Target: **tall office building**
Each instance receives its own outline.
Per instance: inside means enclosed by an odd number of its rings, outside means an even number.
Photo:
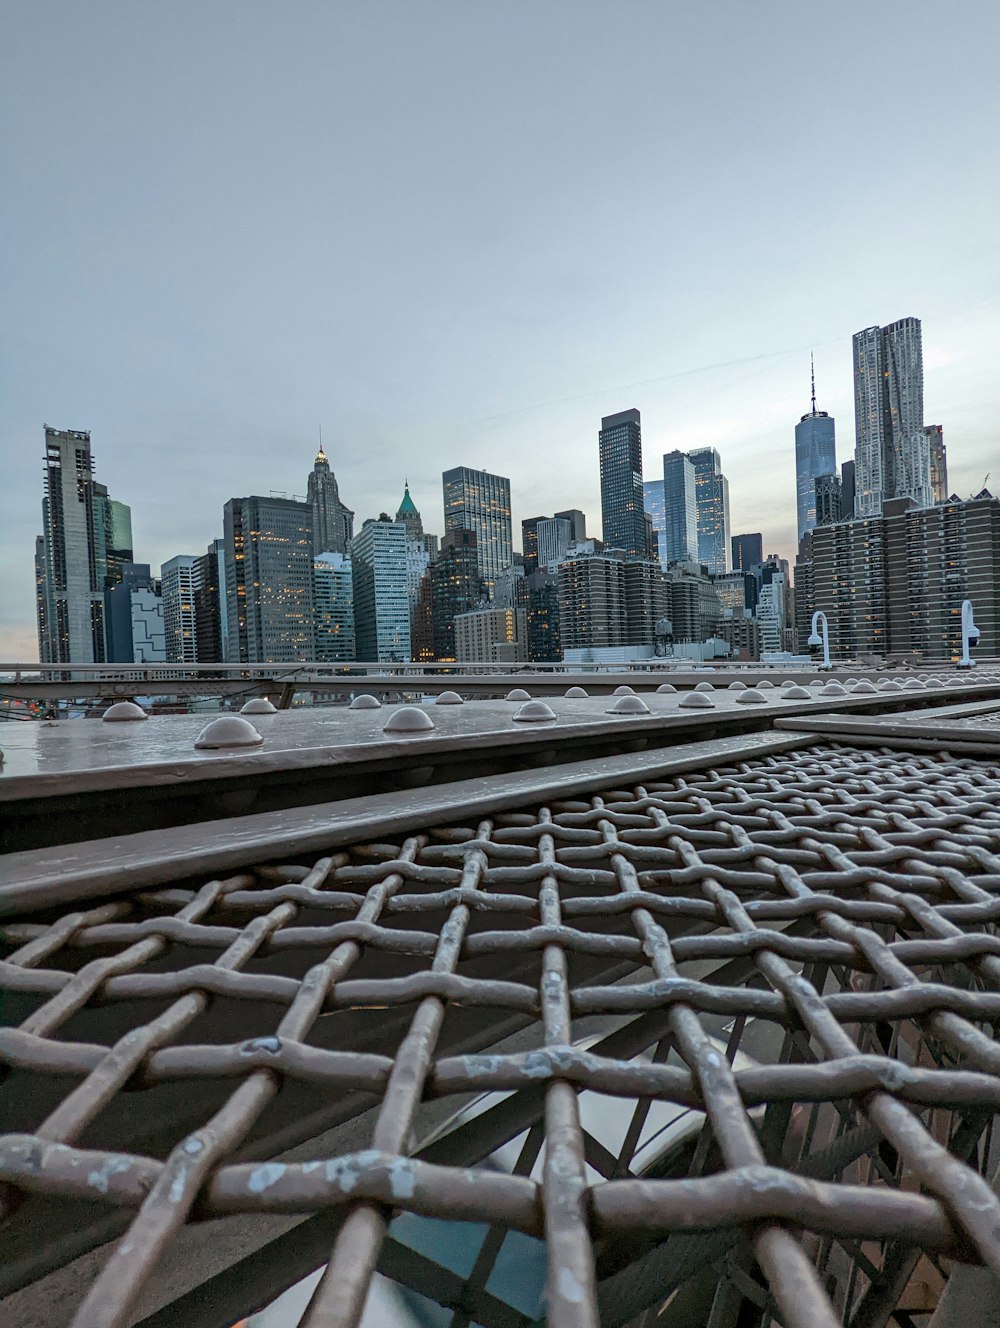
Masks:
[[[350,662],[356,658],[356,647],[353,593],[352,561],[350,557],[336,553],[318,554],[313,561],[314,583],[314,617],[315,659],[319,662]]]
[[[475,534],[479,572],[491,595],[497,575],[512,564],[513,556],[510,482],[508,478],[462,466],[444,472],[442,477],[444,502],[445,531],[467,530]]]
[[[109,583],[104,595],[108,663],[163,663],[168,660],[164,621],[164,612],[160,581],[152,576],[149,564],[126,563],[122,566],[117,581]]]
[[[198,559],[193,555],[178,555],[162,565],[160,576],[166,644],[166,657],[168,662],[190,664],[198,661],[197,642],[196,598],[198,586]]]
[[[233,662],[261,663],[311,661],[313,653],[312,505],[285,498],[251,496],[230,499],[224,507],[225,570],[229,659]]]
[[[663,456],[664,543],[660,562],[665,566],[677,561],[698,561],[698,513],[695,469],[688,455],[676,450]]]
[[[406,527],[382,515],[378,520],[366,519],[360,532],[352,538],[350,547],[353,581],[354,624],[357,656],[362,661],[406,661],[411,658],[410,609]]]
[[[340,500],[338,483],[321,444],[307,482],[307,501],[311,510],[311,522],[313,534],[313,549],[315,553],[332,552],[345,553],[353,534],[354,513]]]
[[[933,503],[946,502],[949,496],[948,487],[946,447],[943,438],[943,427],[939,425],[926,425],[924,431],[928,438],[931,488]]]
[[[814,497],[815,519],[812,527],[829,525],[842,519],[842,478],[836,473],[817,476],[814,482]]]
[[[521,521],[522,541],[522,555],[525,575],[529,575],[538,569],[538,544],[537,531],[538,523],[549,518],[542,516],[529,517]]]
[[[195,616],[196,620],[197,658],[198,662],[226,662],[228,658],[228,627],[225,570],[225,545],[223,539],[217,538],[208,545],[206,553],[198,558],[196,563]]]
[[[578,509],[561,510],[554,513],[555,518],[569,521],[571,525],[571,542],[576,543],[583,543],[587,538],[585,513]]]
[[[107,541],[110,518],[106,489],[96,484],[89,431],[60,430],[45,426],[45,487],[41,560],[42,584],[36,595],[42,662],[100,663],[105,660],[104,593],[107,574]]]
[[[507,608],[490,607],[472,610],[457,615],[454,621],[457,661],[473,663],[511,663],[527,660],[527,616],[525,608]]]
[[[727,571],[730,548],[730,526],[728,481],[722,472],[720,455],[715,448],[700,448],[687,453],[695,472],[695,490],[697,510],[698,560],[711,573],[721,573]]]
[[[437,660],[452,660],[456,658],[455,618],[460,614],[481,607],[486,597],[486,586],[480,570],[476,536],[472,531],[459,527],[443,537],[438,557],[430,569],[434,655]]]
[[[763,542],[761,533],[749,533],[732,536],[731,540],[732,560],[732,567],[734,571],[748,571],[753,567],[763,562]]]
[[[603,540],[606,548],[623,550],[627,559],[649,559],[651,551],[648,546],[648,533],[643,502],[641,429],[640,412],[635,408],[603,418],[599,435],[599,447]]]
[[[539,520],[537,527],[537,558],[539,567],[546,568],[562,559],[573,542],[572,523],[568,520],[558,517]]]
[[[853,519],[856,509],[856,464],[853,459],[841,463],[840,471],[841,475],[841,517],[846,520]]]
[[[801,417],[795,428],[795,456],[798,541],[816,525],[815,482],[818,476],[832,474],[836,468],[835,421],[827,412],[816,410],[815,375],[811,360],[811,411]]]
[[[663,479],[656,480],[643,482],[643,498],[644,510],[651,520],[656,540],[656,556],[662,565],[666,565],[666,521]]]
[[[898,497],[911,497],[919,507],[931,504],[930,441],[923,423],[923,378],[921,320],[909,316],[885,327],[871,326],[853,336],[855,391],[856,448],[855,454],[856,512],[859,517],[880,515],[884,501]]]

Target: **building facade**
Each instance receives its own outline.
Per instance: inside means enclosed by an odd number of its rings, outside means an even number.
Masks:
[[[676,450],[663,456],[664,541],[661,562],[664,567],[677,561],[693,562],[698,560],[698,513],[695,469],[688,455]]]
[[[936,503],[945,502],[949,497],[947,467],[947,454],[943,436],[943,425],[926,425],[924,431],[928,439],[931,491],[932,501]]]
[[[350,557],[333,552],[317,555],[313,562],[314,584],[314,622],[315,658],[317,662],[330,663],[350,662],[357,658],[355,630],[352,561]]]
[[[834,473],[817,476],[814,482],[814,519],[810,528],[831,524],[842,519],[842,483],[840,474]],[[800,533],[800,541],[804,536]]]
[[[353,584],[354,625],[357,658],[364,661],[402,662],[411,659],[410,603],[406,527],[384,516],[377,520],[366,520],[350,544]]]
[[[108,663],[165,663],[167,659],[163,604],[159,580],[152,576],[149,564],[122,564],[118,580],[105,590],[105,619]]]
[[[816,410],[815,377],[812,373],[812,399],[810,412],[802,416],[795,428],[795,452],[797,535],[798,541],[817,524],[816,503],[816,481],[819,476],[826,476],[836,471],[835,420],[826,412]]]
[[[731,537],[732,565],[732,570],[746,572],[763,562],[763,541],[761,533],[747,533]]]
[[[458,615],[484,606],[487,595],[486,584],[481,574],[475,533],[459,527],[443,537],[437,560],[430,567],[434,655],[437,660],[447,661],[456,659],[455,619]]]
[[[168,662],[191,664],[198,662],[196,598],[198,587],[198,559],[193,555],[176,555],[162,566],[160,575],[167,657]]]
[[[252,496],[230,499],[224,507],[224,560],[229,658],[232,662],[268,663],[310,661],[313,653],[312,505],[290,499]]]
[[[699,448],[688,453],[695,475],[695,490],[697,513],[697,559],[711,573],[724,573],[728,568],[730,547],[729,484],[721,469],[721,461],[718,451],[713,448]]]
[[[664,491],[664,484],[662,478],[643,482],[643,498],[644,510],[651,520],[656,544],[656,557],[664,567],[667,563],[666,548],[666,521]]]
[[[454,619],[457,661],[467,663],[507,663],[527,661],[527,614],[524,608],[497,608],[493,607],[469,611],[458,615]]]
[[[353,534],[354,514],[340,499],[338,482],[321,444],[315,458],[314,466],[307,479],[307,499],[310,509],[314,553],[331,552],[346,553]]]
[[[607,549],[621,549],[627,558],[644,560],[650,557],[647,527],[643,502],[641,423],[640,412],[635,408],[603,418],[599,435],[599,451],[603,541]]]
[[[880,516],[842,522],[813,530],[807,564],[803,557],[796,567],[796,599],[809,597],[799,615],[800,634],[813,610],[820,609],[827,614],[832,654],[842,658],[905,656],[934,662],[959,658],[961,603],[968,598],[973,602],[976,623],[982,633],[978,649],[982,655],[995,655],[1000,646],[1000,502],[985,490],[973,499],[919,507],[908,498],[887,501]]]
[[[883,502],[898,497],[911,497],[919,507],[932,503],[930,441],[923,422],[923,374],[921,320],[909,316],[885,327],[871,326],[853,336],[856,441],[855,460],[855,510],[857,517],[881,516]]]
[[[89,431],[57,430],[45,425],[45,492],[43,500],[42,585],[37,594],[41,662],[101,663],[105,660],[104,592],[107,567],[107,519],[101,495],[95,494],[94,465]]]
[[[572,524],[569,520],[558,517],[539,519],[537,526],[537,559],[539,567],[546,568],[560,561],[565,556],[573,541]]]
[[[510,481],[505,477],[466,467],[456,467],[443,473],[445,534],[458,530],[471,531],[475,536],[479,571],[488,591],[492,592],[497,575],[512,564],[513,556]]]

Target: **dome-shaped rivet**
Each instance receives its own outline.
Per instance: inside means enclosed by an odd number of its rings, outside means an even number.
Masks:
[[[237,715],[229,715],[215,719],[203,728],[196,740],[194,745],[196,749],[214,749],[221,748],[259,746],[263,740],[262,736],[250,722]]]
[[[757,690],[769,690],[774,689],[774,683],[766,679],[757,682],[756,685]]]
[[[690,708],[715,708],[715,703],[706,692],[697,690],[692,690],[683,695],[678,703],[679,707]]]
[[[782,689],[782,695],[783,699],[801,700],[808,699],[813,699],[811,693],[805,688],[794,684]]]
[[[241,708],[239,713],[244,714],[267,714],[276,713],[277,709],[270,700],[264,697],[256,697],[248,700]]]
[[[436,697],[436,705],[459,705],[464,704],[463,698],[455,691],[447,690],[442,692]]]
[[[634,694],[634,690],[631,686],[623,684],[614,689],[613,695],[620,696],[630,695]]]
[[[877,689],[869,680],[859,680],[853,687],[852,692],[856,694],[876,694]]]
[[[111,722],[147,720],[148,716],[146,711],[136,703],[127,701],[113,703],[102,715],[102,720]]]
[[[703,681],[696,684],[694,690],[698,692],[710,692],[715,690],[714,686],[711,682]]]
[[[429,714],[418,706],[402,706],[389,714],[383,726],[383,732],[416,733],[429,731],[435,728],[434,722]]]
[[[656,692],[659,694],[675,694],[677,689],[672,685],[668,683],[663,683],[656,688]]]
[[[381,702],[374,696],[370,694],[359,694],[353,698],[348,707],[353,710],[360,710],[381,708]]]
[[[766,695],[758,690],[748,688],[736,695],[734,699],[736,703],[742,704],[755,705],[767,704],[767,699]]]
[[[633,693],[620,695],[608,709],[608,713],[637,715],[650,713],[649,707],[641,697]]]
[[[513,720],[523,722],[553,721],[558,717],[548,704],[541,700],[529,700],[519,707],[513,716]]]
[[[732,691],[742,691],[747,689],[747,685],[743,682],[738,680],[733,680],[728,686],[727,690]]]
[[[566,698],[577,699],[586,698],[589,694],[585,689],[579,686],[571,686],[565,693]]]
[[[847,688],[836,682],[829,682],[817,691],[818,697],[837,697],[847,695]]]
[[[510,702],[523,702],[531,699],[529,693],[525,690],[521,688],[516,688],[509,691],[504,699]]]

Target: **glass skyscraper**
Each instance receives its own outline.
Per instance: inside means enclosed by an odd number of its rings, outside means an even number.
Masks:
[[[663,456],[663,480],[662,484],[664,515],[661,563],[665,566],[675,561],[698,561],[698,528],[695,469],[688,455],[676,450]]]
[[[763,563],[763,547],[762,534],[756,532],[731,536],[732,566],[734,571],[749,571],[752,567]]]
[[[836,472],[835,421],[828,413],[816,410],[815,379],[813,374],[811,411],[802,416],[795,428],[796,495],[797,511],[797,534],[799,542],[817,524],[816,509],[815,482],[818,477]]]
[[[643,500],[645,512],[650,516],[656,536],[657,548],[656,555],[661,564],[666,565],[666,523],[663,479],[652,480],[643,482]]]
[[[225,573],[230,661],[258,663],[306,661],[313,659],[313,569],[311,508],[308,503],[282,498],[252,496],[228,500],[224,509]]]
[[[603,418],[599,435],[599,449],[603,539],[605,547],[624,550],[627,559],[647,559],[652,555],[648,545],[647,528],[643,498],[641,428],[640,412],[635,408]]]
[[[930,439],[923,425],[923,397],[922,334],[920,320],[911,316],[884,327],[868,327],[853,337],[856,436],[855,467],[856,513],[860,517],[880,515],[884,500],[908,495],[921,507],[933,503],[931,474]]]
[[[722,472],[719,452],[713,448],[700,448],[687,453],[694,468],[697,514],[698,561],[706,567],[709,573],[718,574],[727,571],[730,548],[730,525],[728,481]]]
[[[443,486],[445,531],[466,530],[475,533],[479,572],[491,596],[498,573],[513,565],[513,555],[510,483],[508,478],[462,466],[443,472]]]
[[[404,523],[387,520],[366,520],[350,544],[356,652],[358,659],[364,661],[408,661],[411,657],[410,606],[407,555],[407,532]]]

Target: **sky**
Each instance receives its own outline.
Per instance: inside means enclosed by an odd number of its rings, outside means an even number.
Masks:
[[[794,556],[794,424],[809,407],[809,353],[815,352],[818,406],[837,417],[838,461],[854,455],[851,334],[911,314],[923,319],[926,422],[944,425],[951,489],[965,496],[1000,476],[1000,8],[991,0],[844,0],[825,6],[781,0],[321,0],[169,0],[6,0],[0,77],[0,660],[37,660],[32,559],[42,494],[43,424],[91,431],[97,478],[132,509],[136,560],[153,564],[203,549],[221,532],[224,501],[251,493],[304,493],[320,433],[355,521],[397,509],[407,477],[428,531],[442,532],[441,470],[463,463],[510,476],[517,544],[520,518],[578,506],[600,532],[597,434],[602,414],[641,409],[645,478],[656,478],[664,451],[715,445],[729,477],[733,532],[762,530],[767,550]]]

